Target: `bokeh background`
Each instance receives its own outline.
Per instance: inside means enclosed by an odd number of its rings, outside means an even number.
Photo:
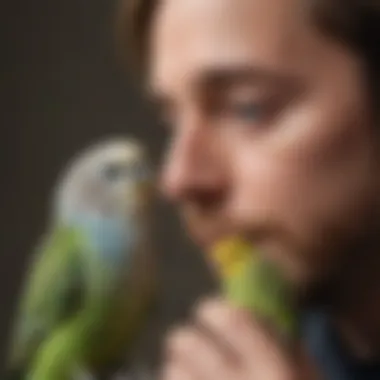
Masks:
[[[49,205],[49,194],[59,172],[71,156],[90,144],[106,137],[123,134],[132,134],[143,140],[150,149],[155,162],[158,166],[165,144],[165,131],[156,125],[154,114],[116,59],[113,27],[116,5],[116,0],[16,0],[11,2],[1,1],[0,22],[4,39],[0,53],[0,118],[1,186],[0,209],[1,215],[0,268],[0,357],[4,360],[14,311],[30,253],[44,229]],[[190,307],[197,298],[213,288],[213,283],[200,255],[187,239],[173,211],[168,205],[161,203],[158,207],[157,251],[159,255],[161,294],[160,308],[140,344],[139,355],[155,366],[159,362],[160,342],[168,327],[186,318]]]

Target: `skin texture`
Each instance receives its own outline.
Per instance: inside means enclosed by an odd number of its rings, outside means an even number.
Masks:
[[[349,343],[360,341],[367,348],[368,336],[379,336],[379,312],[372,312],[372,321],[363,323],[379,287],[376,283],[380,266],[375,251],[379,241],[371,236],[378,222],[378,153],[361,61],[353,52],[318,31],[306,14],[301,0],[165,0],[154,17],[150,45],[151,65],[149,75],[149,87],[171,132],[171,136],[162,173],[162,190],[165,196],[177,205],[188,232],[205,252],[220,237],[233,232],[244,232],[262,253],[275,262],[294,286],[302,304],[315,299],[330,305]],[[164,366],[164,379],[297,379],[315,372],[301,353],[296,360],[289,360],[274,339],[267,336],[256,323],[220,300],[210,300],[195,309],[195,323],[176,332],[169,339],[168,359]],[[197,327],[199,321],[232,347],[232,354],[223,350]],[[355,287],[347,285],[355,279]],[[227,358],[236,356],[236,362]]]

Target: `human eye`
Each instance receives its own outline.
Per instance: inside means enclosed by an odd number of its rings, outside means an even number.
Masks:
[[[259,91],[256,87],[249,86],[244,84],[242,85],[238,85],[227,88],[225,92],[221,94],[220,98],[221,100],[220,105],[222,108],[221,112],[230,120],[234,120],[239,123],[248,124],[256,124],[264,122],[264,118],[266,117],[268,99],[263,91]]]
[[[256,101],[248,100],[244,100],[246,101],[242,101],[232,102],[228,107],[228,113],[234,118],[238,119],[243,122],[253,123],[261,120],[263,116],[263,106],[260,102]]]

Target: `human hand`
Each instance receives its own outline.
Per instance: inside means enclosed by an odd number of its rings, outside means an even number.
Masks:
[[[160,380],[301,380],[320,380],[315,368],[303,350],[298,347],[293,350],[289,350],[285,347],[247,312],[236,309],[223,300],[217,299],[213,299],[203,302],[195,309],[194,324],[181,327],[169,334],[165,351],[166,355]]]

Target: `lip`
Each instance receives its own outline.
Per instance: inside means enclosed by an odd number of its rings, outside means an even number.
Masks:
[[[203,251],[208,252],[211,248],[219,239],[223,237],[222,234],[212,233],[198,230],[197,228],[197,231],[190,229],[189,234],[191,239],[197,246],[203,250]]]
[[[216,236],[211,237],[209,236],[193,236],[192,240],[194,241],[196,245],[200,247],[204,252],[209,252],[217,241],[223,237],[221,235],[220,237]]]
[[[204,231],[206,230],[200,231],[201,230],[195,231],[190,232],[190,235],[195,244],[201,248],[203,252],[208,253],[214,247],[216,243],[223,239],[234,236],[238,235],[242,235],[242,234],[232,230],[228,230],[224,230],[214,231]]]
[[[267,229],[266,230],[257,228],[257,227],[253,230],[238,227],[231,224],[223,223],[219,224],[215,223],[201,223],[203,222],[189,219],[187,224],[185,218],[185,226],[189,236],[194,243],[206,254],[221,240],[231,237],[236,237],[238,236],[253,246],[260,254],[270,260],[277,260],[281,250],[280,248],[278,239],[275,234]]]
[[[230,237],[236,236],[240,236],[250,244],[257,249],[260,254],[267,259],[277,261],[278,257],[278,250],[275,243],[267,240],[255,239],[248,235],[242,232],[229,230],[230,231],[217,232],[206,234],[193,234],[192,237],[193,240],[202,250],[206,255],[214,247],[216,243],[223,239]]]

